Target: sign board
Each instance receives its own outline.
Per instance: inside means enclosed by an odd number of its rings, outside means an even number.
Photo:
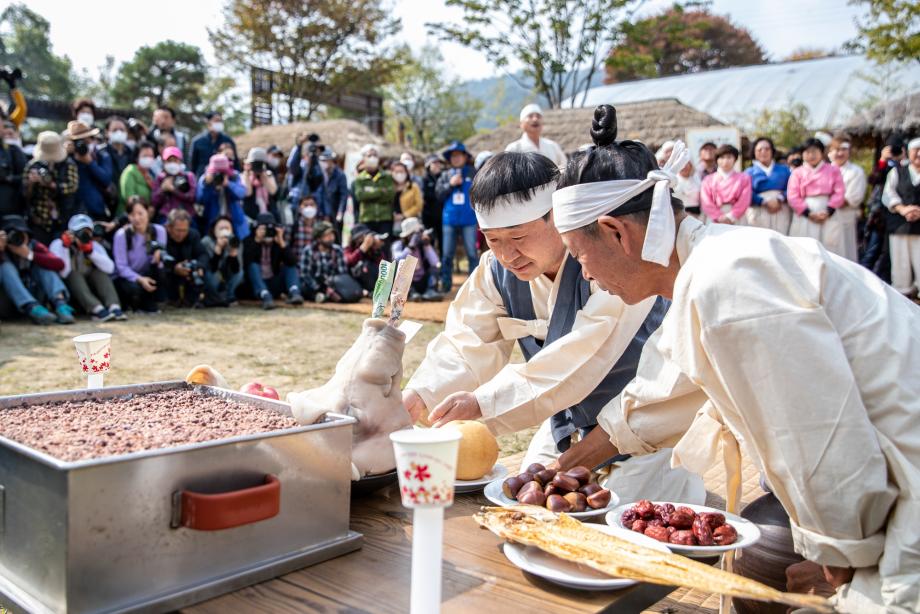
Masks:
[[[695,167],[699,164],[699,150],[702,145],[707,142],[713,142],[717,147],[723,144],[729,144],[733,145],[740,150],[741,146],[741,133],[737,128],[730,126],[711,126],[713,127],[693,128],[687,129],[686,136],[686,143]],[[741,160],[739,156],[736,166],[737,170],[741,171]]]

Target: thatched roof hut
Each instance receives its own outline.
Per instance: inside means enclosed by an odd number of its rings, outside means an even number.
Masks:
[[[240,156],[244,156],[251,147],[266,147],[272,144],[277,145],[288,153],[295,142],[296,135],[303,133],[315,133],[320,135],[323,143],[331,147],[340,158],[350,153],[356,153],[366,144],[370,143],[378,146],[380,155],[386,158],[395,158],[405,151],[410,150],[420,159],[421,154],[408,148],[387,142],[380,136],[373,133],[362,123],[347,119],[338,119],[310,122],[302,122],[258,127],[235,139]]]
[[[667,140],[685,137],[686,129],[724,125],[724,123],[707,114],[685,105],[675,98],[665,98],[617,105],[618,139],[640,140],[653,150]],[[543,136],[557,142],[565,152],[572,153],[585,144],[592,143],[589,131],[594,112],[594,108],[572,108],[568,109],[554,109],[545,111]],[[493,131],[474,136],[465,143],[474,152],[489,150],[494,152],[503,151],[507,145],[521,137],[519,125],[511,124],[500,127]]]
[[[844,130],[853,137],[874,137],[883,139],[892,134],[900,134],[907,135],[920,134],[920,90],[900,98],[880,104],[852,116],[846,124]]]

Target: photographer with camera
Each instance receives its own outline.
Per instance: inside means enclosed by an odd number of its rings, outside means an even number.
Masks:
[[[7,215],[20,215],[24,214],[23,191],[23,176],[26,164],[26,157],[21,148],[5,137],[0,146],[0,217]]]
[[[295,261],[299,259],[305,247],[312,243],[313,227],[319,221],[318,216],[318,209],[316,201],[313,195],[308,195],[301,198],[299,205],[294,215],[294,221],[292,225],[290,248],[291,253]]]
[[[426,231],[418,217],[408,217],[402,221],[402,229],[399,240],[395,241],[392,246],[392,257],[394,262],[398,262],[411,255],[417,258],[419,262],[414,272],[412,284],[409,295],[409,300],[440,301],[443,297],[437,290],[438,279],[440,271],[440,263],[438,255],[432,246],[431,231]]]
[[[205,274],[205,281],[209,296],[218,305],[231,306],[237,304],[236,291],[244,278],[241,241],[233,234],[232,220],[228,217],[219,217],[211,229],[210,234],[201,240],[207,254],[208,259]]]
[[[207,127],[205,131],[197,136],[191,143],[191,156],[190,161],[191,169],[197,176],[201,176],[205,171],[213,156],[218,154],[221,145],[227,143],[232,147],[234,154],[232,164],[236,171],[240,170],[235,142],[230,136],[224,133],[224,126],[220,112],[211,112],[206,115]]]
[[[171,304],[178,307],[186,306],[197,308],[204,307],[206,290],[205,275],[208,257],[198,231],[192,227],[192,217],[183,209],[174,209],[168,216],[166,226],[168,238],[164,260],[167,296]]]
[[[323,179],[322,184],[318,191],[319,214],[327,221],[333,221],[338,236],[342,236],[343,223],[347,205],[349,193],[347,179],[344,173],[336,164],[336,153],[327,147],[319,156]]]
[[[119,198],[115,213],[119,214],[117,210],[123,208],[118,191],[121,176],[126,168],[134,161],[135,151],[128,143],[129,135],[126,120],[118,116],[111,116],[105,121],[106,143],[101,149],[110,164],[110,170],[116,192],[115,196]]]
[[[348,274],[341,246],[335,243],[336,236],[332,223],[321,221],[314,226],[312,243],[303,250],[300,261],[300,271],[302,282],[308,298],[318,303],[328,302],[339,303],[357,302],[363,296],[363,290],[359,283]]]
[[[159,105],[154,112],[152,118],[152,122],[154,127],[149,136],[158,143],[162,137],[166,135],[171,136],[175,143],[171,145],[177,147],[183,155],[188,155],[189,139],[188,134],[177,129],[176,124],[176,115],[175,110],[166,105]]]
[[[361,148],[362,161],[359,166],[360,170],[353,183],[353,193],[356,210],[356,219],[375,233],[389,235],[393,229],[397,206],[396,188],[392,175],[382,167],[377,147],[369,144]]]
[[[196,200],[202,207],[203,227],[207,228],[214,224],[218,217],[227,216],[233,221],[234,233],[243,241],[250,233],[250,227],[242,207],[241,201],[245,194],[245,187],[227,157],[221,154],[216,154],[211,158],[205,173],[198,180],[196,192]]]
[[[151,223],[147,206],[140,197],[130,197],[126,208],[129,224],[119,229],[115,234],[113,248],[116,271],[115,285],[124,305],[142,313],[155,314],[160,312],[159,306],[165,294],[163,274],[165,250],[167,239],[166,229],[158,224]]]
[[[262,213],[257,216],[254,230],[243,242],[243,255],[245,270],[250,282],[254,296],[261,300],[263,309],[269,310],[275,307],[273,299],[283,293],[287,294],[287,304],[298,305],[304,303],[299,284],[295,258],[291,255],[284,238],[284,230],[270,213]]]
[[[380,262],[384,256],[384,243],[389,236],[381,235],[370,230],[367,225],[359,223],[352,226],[350,242],[344,249],[344,259],[351,276],[359,283],[366,293],[370,294],[373,290],[377,280]]]
[[[95,322],[106,322],[112,320],[126,320],[113,282],[110,276],[115,270],[115,265],[103,246],[94,239],[94,221],[86,214],[77,214],[69,220],[67,230],[50,244],[49,250],[64,262],[64,267],[59,273],[74,299]]]
[[[168,147],[163,150],[163,170],[155,179],[152,198],[152,203],[157,213],[155,219],[159,222],[165,221],[172,211],[181,209],[187,212],[193,219],[196,215],[195,206],[196,187],[197,183],[194,174],[186,170],[183,161],[183,155],[179,147]]]
[[[62,260],[49,251],[45,244],[32,238],[29,227],[21,216],[10,215],[0,220],[3,235],[0,239],[0,285],[19,311],[29,317],[35,324],[49,324],[55,322],[62,324],[74,324],[73,309],[68,305],[69,293],[59,274],[66,264]],[[51,304],[55,314],[50,313],[43,303]]]
[[[155,170],[156,162],[156,145],[146,140],[138,144],[136,150],[137,160],[128,166],[122,174],[119,183],[119,192],[121,201],[125,205],[132,196],[140,197],[147,203],[151,203],[156,174]],[[121,215],[121,205],[116,215]]]
[[[243,201],[243,211],[249,219],[256,220],[259,214],[268,212],[274,216],[277,222],[281,221],[280,213],[277,207],[275,198],[278,192],[278,186],[273,173],[267,166],[267,154],[265,148],[255,147],[250,149],[247,155],[242,174],[242,182],[245,189],[245,195]]]
[[[112,170],[113,166],[107,155],[100,151],[97,155],[94,138],[99,134],[98,128],[92,128],[78,120],[68,122],[67,130],[68,140],[66,144],[71,158],[77,165],[79,177],[76,198],[79,210],[88,214],[95,220],[109,220],[112,215],[109,205],[114,205],[114,192]]]
[[[313,133],[308,135],[298,134],[295,138],[295,145],[291,152],[287,163],[290,186],[288,197],[290,203],[295,206],[305,195],[313,195],[317,201],[317,205],[321,206],[321,199],[316,193],[323,184],[323,175],[319,161],[319,156],[327,149],[320,141],[319,135]]]
[[[64,224],[77,212],[76,195],[79,183],[79,174],[76,163],[68,157],[60,136],[54,131],[46,131],[39,134],[34,152],[34,158],[26,164],[24,193],[26,204],[27,218],[34,237],[43,243],[49,243],[65,229]]]

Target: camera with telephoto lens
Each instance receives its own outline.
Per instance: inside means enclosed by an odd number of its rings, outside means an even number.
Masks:
[[[252,172],[258,174],[264,172],[265,168],[265,163],[261,161],[252,161],[250,165]]]
[[[27,235],[23,232],[19,230],[11,230],[8,234],[7,241],[8,245],[15,247],[20,247],[26,243]]]
[[[204,287],[204,282],[203,267],[198,261],[193,259],[186,262],[184,265],[190,272],[191,279],[193,284],[196,289],[200,289]]]
[[[74,236],[79,243],[83,244],[87,244],[93,241],[94,235],[94,230],[89,228],[84,228],[76,232]]]
[[[89,145],[86,141],[81,139],[73,142],[74,148],[75,153],[80,156],[84,156],[89,153]]]
[[[225,180],[226,176],[223,172],[218,172],[213,175],[213,185],[218,186],[222,186]]]
[[[265,235],[263,241],[267,243],[273,242],[276,234],[276,228],[275,224],[271,223],[269,224],[265,224]]]
[[[153,256],[158,250],[161,254],[160,258],[163,264],[174,263],[176,258],[167,253],[165,246],[154,240],[148,243],[147,250],[148,255]]]
[[[103,239],[106,235],[106,231],[104,226],[100,223],[95,223],[92,232],[93,237],[97,239]]]
[[[191,188],[190,184],[186,176],[182,174],[173,176],[173,185],[176,190],[182,193],[187,193]]]
[[[325,146],[317,143],[321,140],[320,139],[319,134],[312,133],[306,138],[310,144],[308,147],[308,152],[312,155],[321,152],[325,151]]]

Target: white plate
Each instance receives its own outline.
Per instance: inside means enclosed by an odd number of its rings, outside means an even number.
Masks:
[[[520,504],[515,500],[510,499],[503,494],[502,487],[503,479],[498,479],[491,482],[485,487],[484,492],[485,497],[497,505],[502,507],[506,507]],[[569,516],[580,519],[593,517],[602,515],[614,509],[619,504],[619,499],[615,493],[611,492],[611,498],[609,503],[605,508],[597,509],[589,509],[583,512],[574,512],[568,513]]]
[[[560,585],[575,589],[586,590],[616,590],[628,587],[638,583],[634,580],[612,577],[585,566],[558,558],[532,546],[526,546],[506,542],[502,545],[504,553],[510,562],[523,570]],[[668,552],[666,545],[646,536],[620,528],[597,524],[589,524],[584,526],[663,552]]]
[[[477,480],[455,480],[455,493],[466,493],[475,492],[481,490],[489,483],[495,480],[503,479],[509,474],[509,470],[502,464],[496,463],[488,474]]]
[[[737,533],[737,539],[735,543],[725,546],[688,546],[669,543],[665,545],[672,551],[689,557],[700,558],[718,556],[724,552],[740,549],[753,545],[761,539],[760,529],[752,522],[734,514],[727,513],[722,510],[701,505],[656,501],[655,504],[670,503],[676,508],[682,506],[687,507],[698,513],[719,513],[724,515],[727,523],[732,525]],[[626,530],[621,521],[621,517],[624,512],[636,504],[631,503],[619,506],[605,517],[607,524]]]

